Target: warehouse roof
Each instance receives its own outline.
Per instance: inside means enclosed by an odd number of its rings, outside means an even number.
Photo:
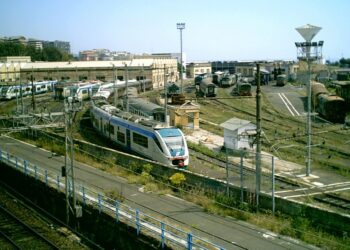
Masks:
[[[155,67],[160,65],[163,67],[164,60],[177,60],[175,59],[159,59],[147,58],[145,59],[119,60],[113,61],[80,61],[58,62],[33,62],[22,64],[21,69],[51,69],[55,68],[60,69],[64,69],[87,68],[109,68],[116,67],[120,68],[126,65],[129,67],[150,67],[154,66]]]

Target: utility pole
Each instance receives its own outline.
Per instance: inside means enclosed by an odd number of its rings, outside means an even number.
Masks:
[[[126,112],[129,112],[129,106],[128,91],[128,68],[126,63],[125,66],[125,97],[126,103],[125,101],[126,105]]]
[[[113,91],[114,95],[114,106],[117,107],[117,93],[118,95],[117,90],[116,82],[117,82],[115,69],[115,65],[113,63],[113,79],[114,83],[113,85],[114,93]]]
[[[33,112],[34,114],[36,109],[35,100],[35,91],[34,82],[33,75],[32,73],[31,78],[32,94],[32,102]]]
[[[142,77],[143,89],[143,93],[145,93],[145,84],[144,69],[144,64],[142,64]]]
[[[23,116],[24,112],[23,97],[22,86],[21,77],[21,73],[19,76],[20,90],[21,107],[21,113]]]
[[[73,121],[74,113],[80,110],[80,103],[78,107],[75,106],[75,101],[71,96],[64,101],[65,107],[65,164],[64,169],[62,172],[62,176],[65,176],[65,183],[66,205],[66,224],[69,225],[70,219],[70,211],[72,214],[74,219],[82,217],[82,210],[81,206],[78,206],[76,202],[75,188],[74,179],[75,179],[74,174],[74,150],[73,131],[72,127],[73,125]],[[70,197],[72,197],[72,202],[70,198]],[[75,227],[76,225],[74,220]]]
[[[259,199],[261,180],[261,99],[260,78],[260,67],[259,63],[256,64],[257,70],[257,75],[256,79],[257,83],[256,96],[256,204],[257,210],[259,207]]]
[[[307,143],[306,162],[306,176],[309,176],[311,172],[311,136],[312,132],[311,115],[311,106],[312,108],[311,101],[311,63],[310,58],[307,58],[308,72],[307,94],[307,124],[306,122],[307,128]]]
[[[168,100],[167,96],[166,77],[167,77],[166,70],[166,66],[164,63],[164,101],[165,117],[165,124],[168,125],[167,114],[167,104]]]

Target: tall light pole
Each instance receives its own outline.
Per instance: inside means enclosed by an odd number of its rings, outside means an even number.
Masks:
[[[311,63],[322,58],[322,51],[323,41],[315,42],[311,42],[312,40],[321,29],[321,27],[314,26],[309,24],[296,28],[296,29],[301,36],[305,39],[305,42],[296,42],[295,44],[297,48],[297,55],[298,59],[302,61],[306,61],[308,66],[308,80],[306,85],[307,89],[307,118],[306,127],[307,141],[305,162],[306,164],[306,176],[309,176],[311,172],[311,135],[312,131],[311,116],[311,107],[312,109],[311,100]]]
[[[181,30],[180,31],[180,64],[181,64],[180,69],[180,73],[181,89],[181,93],[183,93],[183,60],[182,43],[182,30],[185,29],[185,23],[177,23],[177,29]]]

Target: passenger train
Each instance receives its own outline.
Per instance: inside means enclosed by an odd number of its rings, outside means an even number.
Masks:
[[[166,126],[165,123],[156,122],[130,113],[124,112],[109,104],[104,100],[98,99],[92,101],[91,116],[93,127],[101,134],[129,151],[169,166],[183,168],[189,165],[189,153],[186,141],[184,135],[180,129],[173,127]]]
[[[24,96],[31,95],[32,93],[32,86],[31,82],[26,84],[20,85],[3,85],[1,88],[0,95],[0,99],[3,100],[10,100],[17,97],[20,97],[20,95]],[[54,87],[57,82],[58,81],[44,81],[40,82],[35,82],[33,83],[34,89],[34,94],[40,94],[53,91]]]

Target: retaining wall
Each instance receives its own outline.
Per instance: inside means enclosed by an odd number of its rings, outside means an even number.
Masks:
[[[115,163],[131,170],[135,170],[135,166],[142,166],[145,164],[150,164],[153,166],[151,174],[156,177],[167,181],[174,173],[181,171],[186,176],[186,184],[188,189],[198,188],[210,195],[219,196],[227,196],[227,186],[225,182],[195,173],[184,170],[174,169],[140,157],[135,156],[108,148],[100,146],[87,142],[78,140],[74,140],[75,146],[79,149],[100,158],[110,158],[114,159]],[[329,232],[344,235],[350,235],[350,215],[340,214],[303,203],[285,199],[279,197],[275,197],[275,211],[292,216],[298,216],[301,218],[307,218],[310,222],[316,226],[320,226]],[[260,208],[268,210],[272,209],[272,199],[271,195],[261,194],[259,201]],[[238,186],[229,185],[229,196],[235,203],[239,203],[241,195],[241,190]],[[243,193],[244,198],[243,201],[249,205],[254,206],[255,198],[255,193],[245,189]],[[45,138],[54,137],[64,142],[64,138],[55,134],[49,134],[36,131],[32,135],[36,137]]]

